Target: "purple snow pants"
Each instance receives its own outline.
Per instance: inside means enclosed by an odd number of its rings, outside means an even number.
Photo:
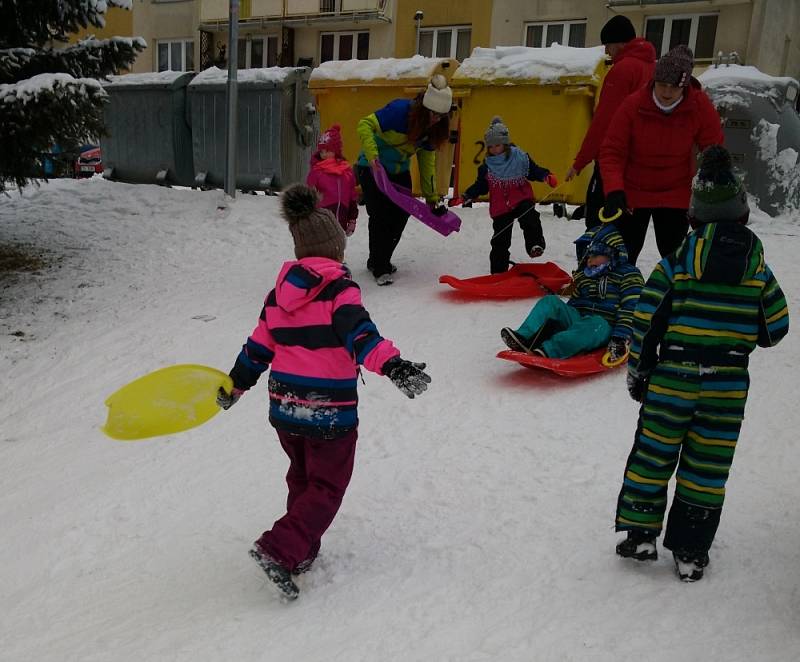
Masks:
[[[288,570],[293,570],[300,562],[315,558],[319,550],[321,538],[332,522],[339,508],[352,475],[357,435],[357,429],[335,439],[319,439],[277,430],[278,437],[284,450],[290,459],[290,465],[286,477],[288,492],[286,514],[273,524],[272,529],[263,533],[257,544]]]

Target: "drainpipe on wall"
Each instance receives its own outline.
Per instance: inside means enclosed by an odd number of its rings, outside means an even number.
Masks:
[[[236,185],[236,148],[238,85],[237,75],[238,57],[238,38],[239,0],[230,0],[229,17],[228,75],[226,93],[226,162],[224,188],[226,194],[235,199]]]

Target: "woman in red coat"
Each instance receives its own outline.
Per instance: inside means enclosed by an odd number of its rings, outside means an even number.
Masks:
[[[635,264],[644,243],[651,215],[653,220],[658,248],[662,258],[679,248],[688,230],[687,212],[696,162],[696,154],[712,144],[722,144],[724,139],[719,115],[698,81],[692,77],[693,55],[689,48],[679,45],[658,60],[652,82],[626,99],[615,113],[600,149],[600,167],[606,193],[604,216],[611,217],[621,210],[624,215],[617,223],[626,245],[631,263]]]

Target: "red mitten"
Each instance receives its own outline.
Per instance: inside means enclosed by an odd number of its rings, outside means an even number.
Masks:
[[[546,176],[545,181],[551,188],[555,188],[559,185],[557,179],[554,174],[550,173]]]

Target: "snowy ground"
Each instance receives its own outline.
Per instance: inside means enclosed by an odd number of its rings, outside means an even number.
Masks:
[[[365,271],[367,236],[364,213],[347,255],[369,310],[384,335],[394,339],[408,359],[427,361],[434,384],[420,399],[408,400],[387,380],[368,373],[361,392],[359,447],[353,481],[314,571],[300,580],[302,596],[290,606],[279,603],[246,553],[252,541],[283,512],[285,459],[266,418],[266,379],[231,410],[184,434],[134,443],[114,442],[100,433],[106,396],[135,377],[169,364],[193,362],[229,370],[284,259],[291,257],[290,233],[277,215],[276,198],[240,195],[225,214],[216,210],[220,194],[111,183],[97,179],[55,181],[0,200],[0,243],[43,253],[48,266],[37,272],[0,275],[0,368],[4,376],[0,410],[0,614],[0,661],[437,660],[787,660],[800,658],[800,551],[798,449],[800,335],[793,331],[779,347],[753,356],[751,397],[707,578],[692,586],[676,581],[668,554],[649,566],[614,556],[613,512],[638,413],[620,371],[579,382],[549,377],[497,360],[500,327],[520,322],[531,301],[463,302],[437,283],[439,274],[477,275],[487,270],[490,227],[486,205],[462,211],[463,231],[445,240],[412,219],[396,256],[397,280],[391,288],[377,288]],[[796,268],[800,218],[755,216],[753,223],[794,313],[800,309],[800,271]],[[545,206],[546,257],[570,268],[582,222],[554,218]],[[657,259],[651,237],[639,265],[648,273]],[[512,249],[520,257],[522,240],[517,228]]]

